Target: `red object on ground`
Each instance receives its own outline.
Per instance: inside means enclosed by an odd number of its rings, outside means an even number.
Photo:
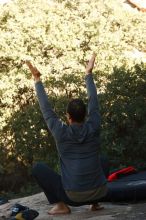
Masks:
[[[120,176],[126,175],[130,174],[135,173],[137,172],[135,168],[131,166],[130,166],[126,168],[124,168],[115,172],[110,175],[109,174],[108,181],[110,182],[118,179],[119,177],[120,179]]]

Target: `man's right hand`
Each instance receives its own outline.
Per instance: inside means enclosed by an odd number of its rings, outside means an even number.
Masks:
[[[94,66],[96,55],[94,52],[86,67],[86,72],[85,70],[86,74],[91,74],[94,67]]]
[[[30,61],[26,60],[25,62],[26,64],[30,70],[33,76],[35,81],[40,81],[40,77],[41,75],[37,68],[36,67],[32,65]]]

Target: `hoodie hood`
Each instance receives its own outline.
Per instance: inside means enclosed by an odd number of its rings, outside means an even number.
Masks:
[[[69,127],[68,132],[69,132],[68,134],[71,139],[79,143],[83,143],[86,138],[88,131],[87,126],[86,128],[85,124],[79,124],[81,125],[77,124],[71,124]]]

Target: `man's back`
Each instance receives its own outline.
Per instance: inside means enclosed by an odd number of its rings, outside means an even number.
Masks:
[[[65,190],[84,191],[94,189],[104,184],[106,181],[101,168],[99,158],[99,131],[93,129],[90,123],[86,122],[84,124],[80,125],[73,124],[67,127],[61,132],[62,134],[60,139],[57,144],[60,156],[60,160],[62,176],[62,179]]]
[[[63,186],[65,190],[78,191],[84,191],[97,188],[105,183],[106,181],[100,165],[99,156],[99,144],[100,122],[100,118],[98,105],[97,94],[95,86],[92,75],[91,74],[86,77],[86,82],[88,98],[88,115],[87,120],[83,123],[73,123],[69,126],[62,122],[55,113],[52,109],[49,102],[44,90],[43,86],[41,82],[36,83],[36,89],[39,102],[42,112],[47,124],[53,135],[55,139],[60,158],[61,169]]]

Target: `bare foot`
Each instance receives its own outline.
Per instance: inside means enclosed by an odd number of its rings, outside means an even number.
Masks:
[[[100,205],[97,203],[98,204],[94,204],[90,205],[90,210],[92,211],[96,211],[104,209],[104,207]]]
[[[64,203],[62,202],[60,202],[56,204],[56,205],[47,213],[51,215],[62,214],[69,214],[71,211],[69,207]]]

